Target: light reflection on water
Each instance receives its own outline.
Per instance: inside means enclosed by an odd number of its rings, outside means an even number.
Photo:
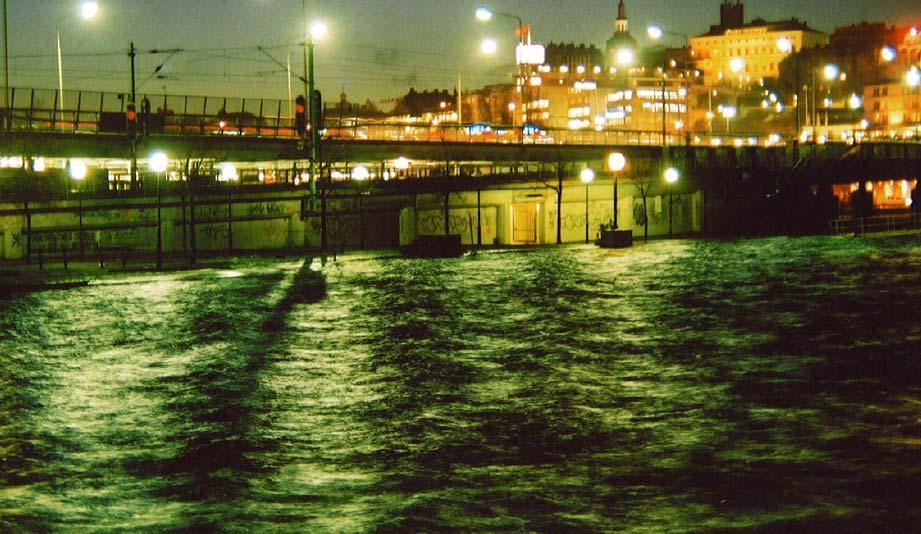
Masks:
[[[309,263],[238,260],[231,269],[114,278],[90,287],[0,298],[0,530],[110,529],[153,530],[427,531],[432,530],[616,531],[910,529],[919,523],[921,420],[920,350],[921,247],[913,237],[860,240],[820,238],[724,242],[670,241],[610,252],[581,246],[427,261],[357,257],[326,265],[321,285]]]

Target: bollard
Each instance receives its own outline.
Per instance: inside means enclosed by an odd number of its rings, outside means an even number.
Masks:
[[[99,265],[100,269],[103,269],[104,267],[104,259],[102,251],[100,249],[99,254]]]
[[[66,271],[68,268],[68,261],[67,252],[65,249],[63,252],[63,266]]]
[[[40,271],[43,270],[43,256],[40,252],[38,255],[39,265],[39,269]]]
[[[122,251],[122,258],[121,256],[122,262],[122,269],[125,270],[126,270],[127,253],[124,251]]]

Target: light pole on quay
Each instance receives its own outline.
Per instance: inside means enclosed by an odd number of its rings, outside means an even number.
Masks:
[[[80,159],[71,159],[68,163],[68,173],[71,178],[77,182],[78,208],[78,243],[79,257],[82,261],[84,254],[83,225],[82,191],[83,187],[83,183],[87,175],[87,167],[84,161]]]
[[[157,151],[152,154],[149,159],[149,169],[156,174],[157,194],[157,231],[156,254],[156,267],[158,270],[162,268],[162,222],[161,211],[162,205],[161,182],[161,175],[166,171],[169,161],[167,155],[161,151]]]
[[[607,166],[613,177],[613,226],[612,230],[618,230],[618,177],[617,173],[623,170],[626,164],[626,159],[623,154],[616,152],[609,154],[607,161]]]
[[[664,173],[664,178],[667,183],[672,186],[680,180],[680,173],[675,167],[668,167]],[[673,211],[673,188],[674,187],[669,187],[669,199],[668,222],[668,234],[671,238],[673,229],[672,223]]]
[[[594,181],[595,175],[594,171],[588,167],[584,167],[580,173],[580,179],[585,185],[585,243],[589,243],[589,207],[588,203],[589,197],[589,184]]]

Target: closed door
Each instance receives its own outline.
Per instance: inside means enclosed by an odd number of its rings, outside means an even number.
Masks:
[[[521,205],[515,205],[513,209],[513,241],[516,243],[537,243],[537,212],[536,205],[532,204],[523,204]]]

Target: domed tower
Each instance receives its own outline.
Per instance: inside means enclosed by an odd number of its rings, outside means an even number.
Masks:
[[[618,56],[623,60],[626,56],[635,57],[637,54],[637,42],[633,36],[629,33],[629,25],[623,0],[620,0],[618,7],[618,15],[615,22],[614,35],[606,42],[605,53],[605,66],[608,71],[613,67],[618,68],[626,65],[619,65]],[[621,51],[628,50],[632,52],[626,55]]]

